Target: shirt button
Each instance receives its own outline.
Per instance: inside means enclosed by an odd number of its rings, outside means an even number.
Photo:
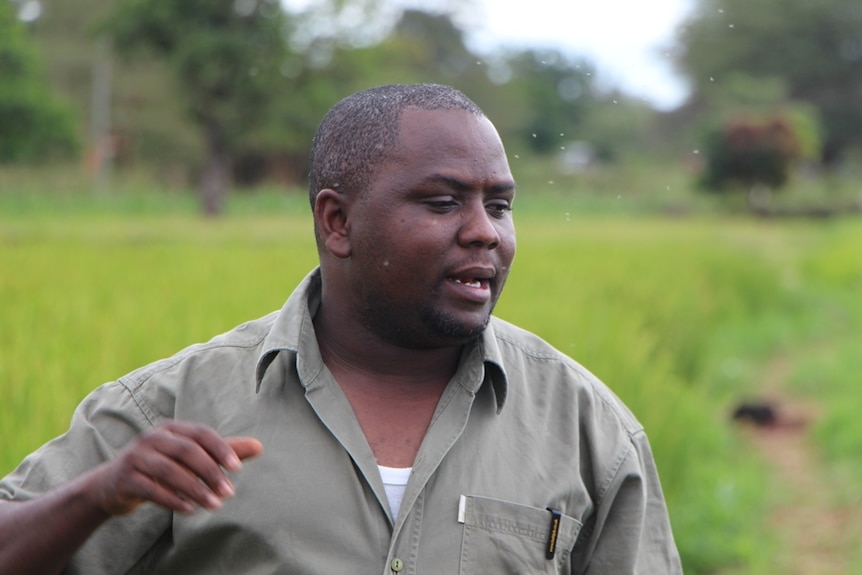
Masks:
[[[403,569],[404,565],[403,561],[399,558],[395,558],[391,560],[390,566],[392,571],[397,573],[399,572]]]

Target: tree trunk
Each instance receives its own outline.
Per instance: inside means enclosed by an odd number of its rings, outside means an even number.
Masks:
[[[199,190],[202,210],[205,216],[214,217],[219,216],[223,211],[230,179],[230,161],[221,126],[215,121],[211,120],[206,122],[204,131],[205,135],[206,157]]]

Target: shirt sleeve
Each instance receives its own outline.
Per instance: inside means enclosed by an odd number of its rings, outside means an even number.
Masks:
[[[67,432],[44,445],[30,455],[10,474],[0,482],[0,500],[23,501],[33,499],[112,458],[139,434],[151,428],[152,423],[131,394],[121,383],[106,384],[92,392],[77,408]],[[126,573],[152,547],[170,526],[171,513],[151,505],[144,505],[132,515],[111,519],[100,527],[75,556],[64,573],[69,575],[86,573],[92,575]]]
[[[631,448],[619,467],[598,505],[587,543],[580,551],[584,555],[582,561],[573,561],[579,567],[576,573],[586,575],[629,575],[682,574],[681,563],[673,537],[666,507],[654,461],[646,435],[641,430],[632,436]]]

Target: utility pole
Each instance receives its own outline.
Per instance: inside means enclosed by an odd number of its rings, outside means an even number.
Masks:
[[[95,193],[108,192],[111,165],[115,151],[111,128],[112,63],[109,40],[100,37],[95,44],[90,121],[90,141],[91,167],[93,178],[93,189]]]

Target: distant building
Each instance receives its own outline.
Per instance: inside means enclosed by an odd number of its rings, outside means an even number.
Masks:
[[[590,143],[583,141],[573,141],[566,144],[558,155],[558,162],[561,172],[568,174],[574,174],[582,172],[590,167],[595,163],[596,157],[594,149]]]

